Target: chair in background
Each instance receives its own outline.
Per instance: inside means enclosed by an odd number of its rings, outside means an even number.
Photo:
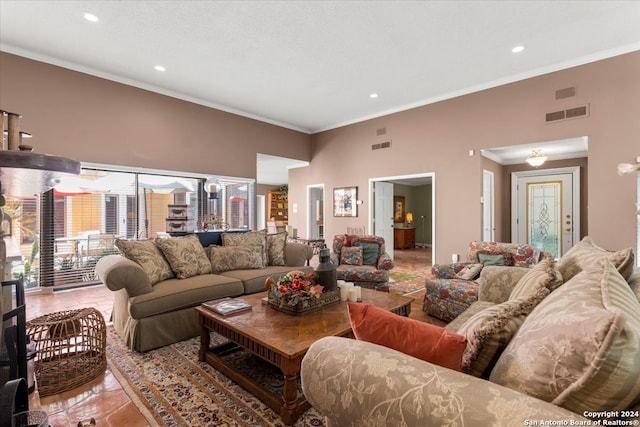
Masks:
[[[371,235],[358,235],[340,234],[334,236],[331,257],[331,261],[336,267],[338,280],[344,280],[348,282],[354,282],[355,285],[385,292],[389,292],[389,270],[394,269],[394,262],[386,251],[384,238]]]
[[[426,278],[426,291],[423,304],[423,310],[432,316],[448,322],[452,321],[463,312],[474,302],[478,300],[478,285],[476,281],[485,265],[497,265],[521,267],[530,267],[536,264],[548,254],[526,244],[491,242],[472,241],[469,245],[467,257],[468,261],[449,264],[434,264],[431,271],[432,277]]]

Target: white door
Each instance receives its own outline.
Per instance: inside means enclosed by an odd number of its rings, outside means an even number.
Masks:
[[[483,208],[482,237],[483,241],[490,242],[495,241],[495,235],[494,202],[494,173],[483,169],[483,189],[482,204]]]
[[[394,255],[393,250],[394,243],[393,224],[393,184],[388,182],[376,181],[374,184],[374,221],[373,234],[384,238],[387,253],[393,258]]]
[[[265,195],[257,195],[256,198],[256,230],[263,230],[266,226],[266,216]]]
[[[514,242],[525,243],[550,253],[558,258],[574,245],[579,239],[579,167],[569,172],[555,170],[521,173],[513,173],[512,178],[512,188],[515,181],[515,197],[512,203],[512,213],[515,212],[515,219],[512,223],[513,237]]]

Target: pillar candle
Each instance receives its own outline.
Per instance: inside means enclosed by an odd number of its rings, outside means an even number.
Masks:
[[[356,299],[359,303],[360,302],[362,301],[361,288],[360,286],[354,286],[354,288],[356,292]]]
[[[340,287],[340,300],[344,302],[348,300],[349,290],[351,288],[345,287]]]
[[[356,287],[352,287],[348,288],[348,301],[351,302],[357,302],[357,292],[355,288]]]

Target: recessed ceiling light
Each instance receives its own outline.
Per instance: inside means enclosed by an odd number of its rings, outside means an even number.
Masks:
[[[372,99],[378,98],[378,94],[376,93],[372,93],[368,96]]]
[[[518,53],[522,52],[525,48],[523,45],[519,45],[512,48],[512,52],[514,53]]]
[[[157,65],[153,68],[157,71],[162,72],[166,71],[165,67],[161,65]]]
[[[98,22],[99,20],[99,18],[95,15],[91,13],[84,13],[83,16],[85,19],[91,22]]]

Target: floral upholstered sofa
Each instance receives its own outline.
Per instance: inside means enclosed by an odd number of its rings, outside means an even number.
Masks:
[[[467,262],[448,264],[436,264],[432,266],[432,277],[426,278],[426,291],[422,310],[432,316],[448,322],[456,318],[474,302],[478,300],[478,281],[482,280],[481,272],[485,266],[494,265],[524,267],[530,267],[537,264],[545,255],[545,253],[526,244],[472,241],[469,245],[467,257]]]
[[[331,257],[331,261],[337,268],[337,279],[352,282],[357,286],[388,292],[389,288],[389,271],[394,268],[394,262],[386,251],[384,238],[372,235],[358,235],[340,234],[334,236]]]
[[[326,337],[314,343],[303,359],[301,374],[303,391],[307,399],[327,420],[328,426],[506,426],[543,425],[635,425],[640,416],[640,269],[634,270],[635,258],[632,248],[611,252],[598,247],[587,236],[557,261],[548,256],[531,268],[491,267],[487,279],[479,284],[481,295],[490,295],[493,299],[478,301],[445,328],[467,339],[459,369],[449,369],[384,346],[348,338]],[[438,327],[420,322],[425,329]],[[411,318],[402,322],[418,322]]]

